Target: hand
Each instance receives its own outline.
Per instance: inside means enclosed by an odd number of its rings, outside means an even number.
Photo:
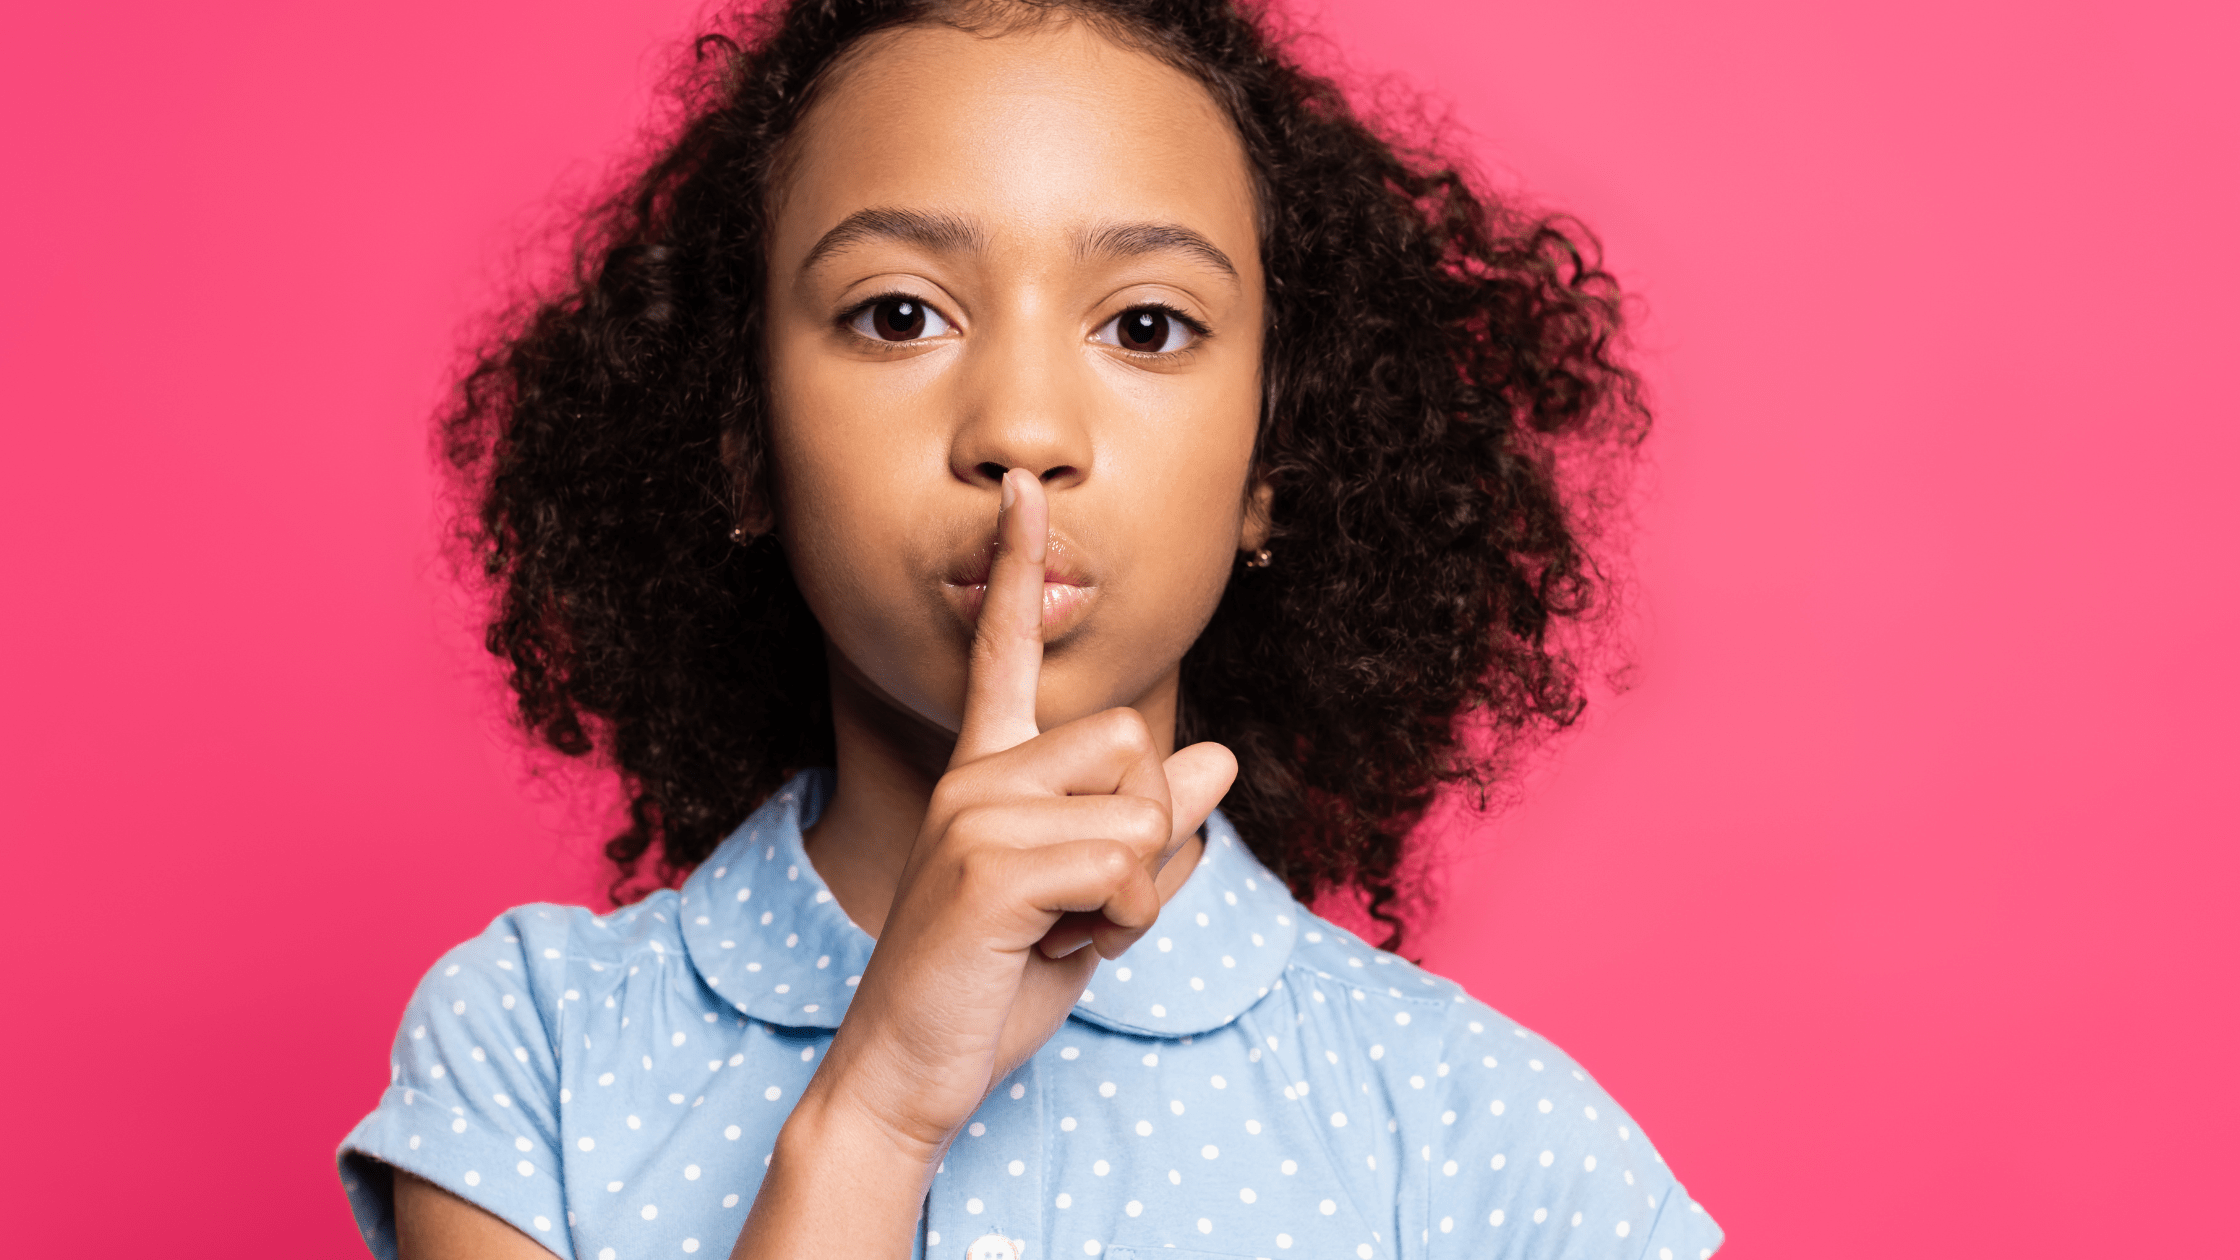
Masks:
[[[1014,468],[1004,477],[996,551],[975,630],[961,730],[948,770],[938,784],[863,979],[811,1091],[828,1112],[836,1102],[871,1119],[930,1168],[996,1084],[1056,1032],[1094,972],[1098,956],[1118,957],[1153,925],[1164,900],[1155,879],[1170,857],[1195,833],[1235,778],[1235,758],[1219,744],[1198,744],[1163,759],[1144,719],[1132,709],[1114,708],[1041,733],[1036,724],[1048,510],[1043,488],[1029,472]]]

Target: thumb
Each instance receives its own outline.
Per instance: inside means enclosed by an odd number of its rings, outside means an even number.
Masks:
[[[1179,750],[1166,759],[1164,766],[1169,788],[1174,830],[1167,849],[1167,857],[1177,851],[1188,837],[1197,831],[1233,785],[1239,766],[1232,752],[1221,744],[1209,741],[1195,744]]]

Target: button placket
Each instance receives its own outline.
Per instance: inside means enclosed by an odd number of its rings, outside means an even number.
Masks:
[[[1036,1064],[1030,1059],[999,1085],[952,1144],[928,1194],[921,1251],[927,1260],[1002,1260],[1006,1250],[1017,1253],[1018,1260],[1046,1260],[1044,1169],[1044,1099]]]

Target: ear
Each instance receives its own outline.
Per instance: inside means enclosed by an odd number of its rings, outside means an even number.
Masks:
[[[733,522],[751,539],[769,534],[775,526],[775,516],[765,487],[762,460],[749,460],[746,446],[737,428],[725,431],[720,440],[719,457],[730,481]]]
[[[1248,484],[1237,550],[1244,552],[1255,552],[1267,545],[1273,531],[1272,508],[1273,488],[1266,480],[1256,478]]]

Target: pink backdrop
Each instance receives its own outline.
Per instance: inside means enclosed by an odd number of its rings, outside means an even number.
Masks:
[[[1354,67],[1438,92],[1487,170],[1586,216],[1646,308],[1642,342],[1663,412],[1639,561],[1645,624],[1637,689],[1604,707],[1517,812],[1464,836],[1428,959],[1593,1065],[1730,1231],[1732,1257],[2203,1255],[2230,1247],[2235,977],[2235,459],[2236,8],[2209,3],[1414,3],[1326,0],[1320,20]],[[394,1019],[423,966],[512,902],[593,895],[592,845],[563,799],[526,790],[435,551],[425,424],[455,342],[555,193],[584,187],[630,139],[690,1],[155,5],[13,5],[0,23],[8,299],[0,307],[7,877],[0,1232],[11,1255],[355,1255],[329,1152],[381,1086]]]

